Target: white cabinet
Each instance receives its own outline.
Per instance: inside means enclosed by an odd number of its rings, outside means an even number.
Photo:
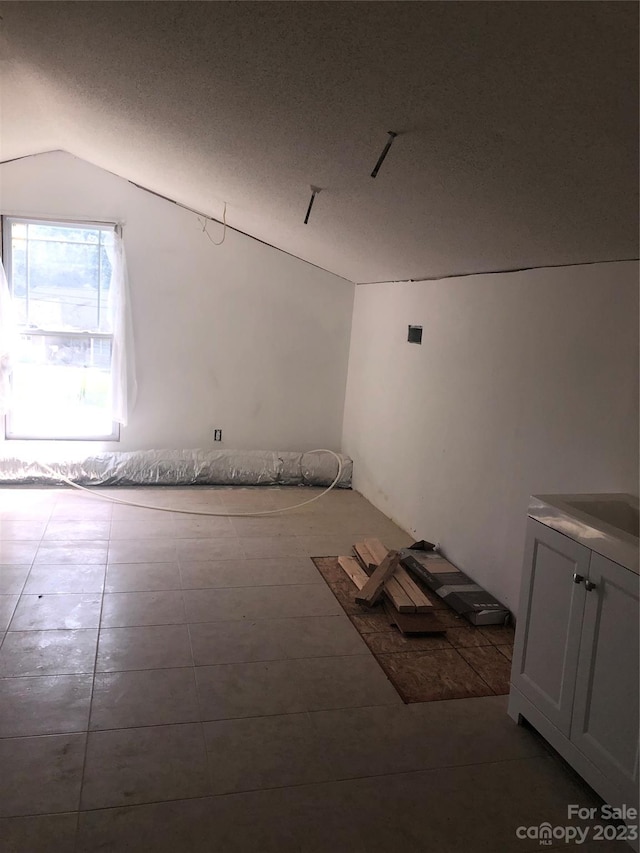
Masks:
[[[639,634],[639,575],[530,518],[528,525],[520,609],[517,623],[508,714],[516,720],[525,717],[609,804],[636,806],[638,799],[639,710],[638,706]]]
[[[596,553],[592,553],[589,570],[581,639],[572,719],[571,740],[589,760],[611,779],[632,804],[638,803],[638,684],[639,656],[638,627],[638,576]]]

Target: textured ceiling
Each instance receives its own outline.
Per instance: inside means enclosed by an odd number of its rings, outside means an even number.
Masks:
[[[218,218],[226,200],[230,225],[351,280],[360,282],[430,277],[532,266],[637,257],[637,3],[620,2],[229,2],[3,2],[4,47],[0,149],[2,160],[52,148],[65,150]],[[369,177],[390,129],[399,133],[376,180]],[[303,222],[312,184],[321,187],[307,226]]]

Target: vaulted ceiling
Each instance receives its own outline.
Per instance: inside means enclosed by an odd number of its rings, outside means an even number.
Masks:
[[[638,6],[632,2],[122,2],[3,2],[3,32],[1,158],[5,159],[61,148],[219,219],[226,200],[228,224],[350,280],[361,282],[431,277],[513,268],[637,257]],[[390,131],[398,133],[376,179],[369,177]],[[303,223],[312,184],[321,187],[307,225]]]

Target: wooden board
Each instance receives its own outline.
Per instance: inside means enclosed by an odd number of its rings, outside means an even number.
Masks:
[[[363,542],[354,544],[353,549],[361,564],[367,569],[371,566],[376,567],[386,556],[388,551],[378,539],[365,540],[373,545],[373,551]],[[415,604],[399,584],[395,582],[395,577],[385,585],[385,594],[391,601],[394,607],[401,612],[416,612]],[[398,568],[404,571],[400,565]]]
[[[338,557],[338,558],[339,564],[359,590],[363,587],[368,580],[369,577],[354,557],[344,556]]]
[[[377,567],[366,583],[356,596],[356,602],[371,606],[375,604],[383,593],[385,582],[392,577],[399,565],[399,556],[397,552],[393,551],[389,551],[385,558]]]
[[[416,613],[416,606],[400,584],[395,575],[386,582],[384,590],[385,594],[390,600],[395,608],[400,612],[407,613]],[[401,569],[400,565],[398,568]]]
[[[426,594],[420,588],[411,577],[404,567],[400,566],[396,572],[394,578],[406,593],[415,606],[416,612],[420,613],[433,611],[433,604]]]
[[[363,544],[372,556],[375,563],[379,564],[386,555],[389,549],[385,547],[383,543],[378,539],[374,538],[364,540]]]
[[[377,567],[381,561],[376,560],[364,543],[356,543],[353,547],[354,552],[358,560],[365,570],[365,571],[369,571],[371,567]]]
[[[389,598],[395,608],[400,612],[415,612],[415,607],[400,585],[396,582],[395,577],[388,579],[384,591],[386,597]],[[342,568],[360,591],[369,578],[369,577],[359,563],[354,557],[339,557],[338,562]]]
[[[410,575],[401,565],[394,575],[395,580],[414,606],[416,612],[431,612],[433,605],[429,598],[420,588],[410,576]],[[381,541],[375,538],[365,539],[362,544],[373,557],[376,562],[380,561],[381,556],[384,557],[388,550]]]
[[[401,632],[408,635],[415,634],[446,634],[446,629],[440,622],[435,613],[403,613],[399,612],[387,602],[385,602],[385,610],[391,622],[396,625]]]

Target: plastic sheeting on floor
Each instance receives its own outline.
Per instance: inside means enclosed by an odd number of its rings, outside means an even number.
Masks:
[[[338,474],[338,463],[330,453],[222,450],[151,450],[126,452],[107,452],[78,460],[11,458],[0,459],[0,483],[49,485],[59,482],[55,475],[44,467],[42,463],[73,482],[83,485],[294,485],[329,486]],[[342,477],[337,485],[342,488],[350,488],[352,475],[352,461],[349,457],[340,455],[343,465]]]

